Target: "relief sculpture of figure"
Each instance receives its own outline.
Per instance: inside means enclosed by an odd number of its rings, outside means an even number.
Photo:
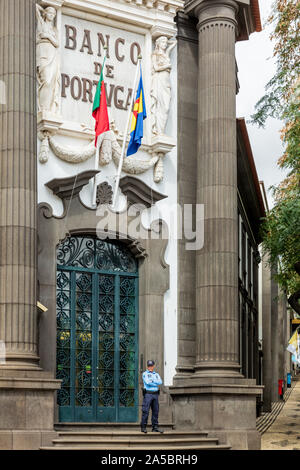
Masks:
[[[171,91],[170,74],[171,68],[170,53],[176,44],[176,40],[170,40],[165,36],[161,36],[155,40],[155,49],[152,55],[152,73],[151,94],[152,104],[151,102],[152,120],[152,133],[157,135],[164,134],[164,133],[169,111],[171,96]]]
[[[60,79],[60,69],[58,47],[59,49],[59,42],[58,31],[54,24],[56,13],[55,8],[49,7],[43,8],[37,4],[36,6],[37,28],[36,46],[37,58],[37,78],[39,86],[38,91],[38,110],[49,112],[53,114],[59,114]]]

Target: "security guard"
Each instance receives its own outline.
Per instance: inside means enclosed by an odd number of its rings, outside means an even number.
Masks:
[[[147,360],[147,370],[143,374],[143,379],[144,387],[143,391],[144,397],[142,407],[141,432],[147,433],[147,424],[150,406],[152,410],[152,432],[156,432],[163,433],[163,432],[158,426],[158,422],[159,404],[158,400],[159,392],[159,387],[157,387],[163,383],[158,373],[154,372],[154,366],[155,364],[153,360]]]

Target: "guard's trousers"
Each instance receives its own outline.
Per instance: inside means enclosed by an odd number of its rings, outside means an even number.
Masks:
[[[152,414],[152,428],[158,427],[158,421],[159,407],[158,394],[156,393],[152,393],[146,392],[143,400],[142,409],[142,413],[141,428],[146,428],[148,419],[149,412],[151,406]]]

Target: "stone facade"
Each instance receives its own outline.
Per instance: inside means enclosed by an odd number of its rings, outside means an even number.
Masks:
[[[130,157],[124,163],[116,211],[109,213],[107,224],[116,216],[116,229],[105,234],[127,247],[139,265],[138,310],[139,418],[141,405],[141,374],[148,358],[154,359],[164,383],[160,397],[160,420],[183,430],[205,431],[234,449],[260,449],[260,438],[255,426],[257,396],[261,395],[256,364],[257,332],[252,321],[249,344],[255,345],[245,363],[247,372],[241,371],[241,316],[239,307],[240,213],[253,237],[250,258],[254,264],[254,252],[259,242],[259,218],[263,212],[251,149],[241,122],[236,120],[235,97],[238,90],[235,57],[235,41],[248,38],[254,30],[259,30],[259,15],[256,0],[158,0],[112,1],[90,0],[52,0],[0,0],[0,50],[5,52],[0,61],[0,79],[4,82],[6,93],[5,106],[0,108],[0,192],[2,209],[0,213],[1,251],[0,270],[0,338],[6,345],[6,363],[0,365],[0,449],[36,449],[49,444],[56,435],[54,423],[59,420],[56,392],[62,384],[56,379],[57,363],[56,339],[57,335],[56,298],[57,246],[68,236],[96,235],[104,218],[93,204],[92,195],[96,189],[98,206],[110,205],[119,160],[123,126],[133,93],[127,80],[136,65],[137,53],[143,53],[144,88],[149,91],[146,103],[150,118],[145,124],[145,135],[138,156]],[[270,407],[277,376],[285,373],[276,361],[271,379],[266,366],[275,353],[279,361],[277,336],[270,342],[274,328],[283,342],[288,333],[284,322],[278,321],[277,303],[269,301],[277,288],[263,272],[263,306],[265,310],[266,346],[270,354],[265,356],[266,408]],[[111,114],[110,131],[102,136],[98,160],[94,144],[94,133],[90,119],[93,90],[103,59],[104,43],[108,49],[105,77]],[[195,252],[186,250],[186,240],[175,237],[182,227],[177,212],[171,225],[170,212],[177,202],[182,208],[184,204],[204,204],[204,247]],[[130,206],[143,203],[146,209],[135,221],[140,233],[135,238],[121,230],[133,221],[133,215],[125,211]],[[50,86],[50,74],[55,88],[49,104],[44,91]],[[161,101],[163,119],[159,122],[153,112]],[[117,67],[125,78],[124,87],[116,82]],[[36,73],[39,80],[39,111],[36,106]],[[37,300],[49,309],[41,314],[37,308]],[[279,318],[286,317],[282,303]],[[61,70],[61,83],[57,79],[59,66]],[[124,73],[123,60],[129,72]]]

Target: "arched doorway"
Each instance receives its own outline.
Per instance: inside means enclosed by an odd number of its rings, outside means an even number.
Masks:
[[[57,277],[56,286],[57,298],[56,302],[57,322],[57,378],[62,379],[62,386],[58,394],[59,420],[65,422],[136,422],[138,418],[138,266],[136,260],[126,246],[114,241],[104,241],[92,236],[71,236],[57,247]]]

